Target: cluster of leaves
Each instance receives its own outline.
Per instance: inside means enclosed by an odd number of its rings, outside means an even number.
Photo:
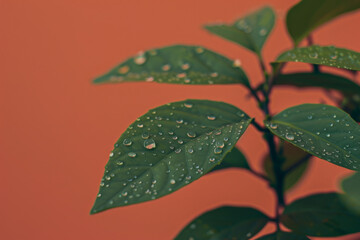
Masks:
[[[275,23],[275,12],[269,7],[265,7],[230,24],[206,25],[205,29],[212,33],[248,49],[257,55],[264,74],[264,82],[256,88],[252,87],[238,60],[231,60],[219,54],[199,46],[176,45],[142,52],[119,65],[106,74],[96,79],[94,83],[112,83],[140,81],[179,84],[243,84],[258,102],[265,115],[263,127],[239,108],[226,103],[207,100],[187,100],[167,104],[151,110],[131,124],[116,143],[112,152],[100,185],[100,190],[91,213],[97,213],[111,208],[153,200],[171,193],[212,172],[230,168],[240,168],[251,172],[265,180],[276,191],[280,212],[274,219],[257,210],[249,207],[225,206],[207,212],[192,221],[179,233],[176,239],[250,239],[269,222],[277,223],[277,232],[258,238],[263,240],[280,239],[308,239],[307,236],[339,236],[360,231],[360,192],[356,185],[360,182],[359,173],[343,181],[342,187],[345,193],[322,193],[306,196],[286,205],[284,193],[296,184],[306,170],[310,158],[314,156],[342,167],[357,171],[360,169],[360,127],[357,122],[360,118],[358,103],[360,99],[360,86],[355,82],[342,76],[318,71],[320,65],[355,71],[360,71],[360,54],[351,50],[329,46],[318,46],[298,47],[301,41],[309,37],[313,30],[340,15],[360,8],[359,0],[303,0],[289,10],[286,20],[287,29],[296,47],[283,53],[272,64],[272,72],[268,74],[261,54],[263,46]],[[339,92],[343,97],[337,103],[340,108],[322,104],[303,104],[286,109],[273,117],[269,110],[269,99],[272,88],[282,85],[303,88],[316,87]],[[245,157],[235,145],[251,123],[262,132],[269,146],[269,155],[263,159],[264,175],[253,170]],[[287,62],[302,62],[314,65],[314,71],[285,74],[280,72]],[[281,223],[293,232],[285,232],[280,229]]]

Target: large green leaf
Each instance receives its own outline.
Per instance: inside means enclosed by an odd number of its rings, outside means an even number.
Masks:
[[[288,232],[279,231],[268,235],[266,235],[257,239],[258,240],[310,240],[306,236],[297,234],[298,233]]]
[[[274,25],[275,21],[275,14],[273,10],[269,7],[265,7],[236,21],[232,24],[222,24],[206,25],[205,27],[208,31],[221,37],[236,43],[260,55],[262,48]]]
[[[245,156],[243,154],[237,147],[234,147],[225,157],[221,163],[215,167],[213,168],[211,172],[232,168],[241,168],[249,170],[251,168],[250,167]]]
[[[341,184],[343,190],[348,196],[354,198],[360,205],[360,172],[357,172],[344,179]]]
[[[267,216],[257,210],[252,208],[224,206],[205,213],[195,219],[184,228],[174,240],[187,240],[191,239],[202,240],[218,240],[231,239],[246,240],[251,238],[263,228],[269,220]]]
[[[248,80],[244,72],[236,61],[234,62],[227,58],[205,48],[196,46],[175,45],[158,49],[153,49],[139,54],[123,62],[106,74],[94,80],[94,83],[112,83],[142,81],[153,81],[161,83],[186,84],[234,84],[238,83],[246,85],[249,85]]]
[[[274,116],[271,121],[266,121],[266,125],[272,133],[317,157],[328,161],[332,163],[349,169],[356,170],[360,170],[360,127],[348,114],[337,108],[332,106],[320,104],[304,104],[289,108]]]
[[[287,29],[295,44],[295,46],[299,44],[301,40],[308,36],[313,30],[325,23],[337,17],[342,14],[353,11],[360,8],[360,0],[302,0],[297,4],[289,10],[286,19]]]
[[[105,173],[100,185],[100,190],[91,213],[102,211],[110,208],[143,202],[158,198],[171,193],[201,177],[215,167],[235,145],[237,141],[245,131],[252,119],[238,108],[226,103],[204,100],[187,100],[183,101],[167,104],[151,110],[136,120],[122,135],[115,145],[105,169]]]
[[[284,183],[284,190],[288,190],[291,188],[299,181],[306,171],[308,166],[308,160],[304,161],[302,160],[310,158],[309,154],[297,147],[284,141],[283,152],[284,161],[282,167],[283,171],[287,170],[292,166],[300,162],[303,161],[300,165],[285,176]],[[263,161],[263,167],[269,180],[274,184],[276,183],[275,179],[276,180],[273,168],[273,164],[269,155],[267,155]]]
[[[360,86],[356,83],[346,78],[337,75],[324,73],[310,73],[300,72],[302,73],[282,74],[276,78],[275,85],[280,85],[293,86],[301,88],[312,87],[318,87],[326,89],[335,90],[342,92],[344,94],[360,94]]]
[[[297,200],[285,207],[284,211],[281,217],[281,222],[288,228],[296,232],[311,236],[331,237],[360,232],[360,216],[347,208],[343,203],[341,194],[333,193],[323,193],[309,196]]]
[[[333,67],[360,71],[360,53],[346,49],[342,48],[338,48],[333,46],[320,46],[314,45],[307,47],[297,48],[285,52],[280,55],[275,62],[277,63],[284,62],[302,62],[306,63],[323,65]]]

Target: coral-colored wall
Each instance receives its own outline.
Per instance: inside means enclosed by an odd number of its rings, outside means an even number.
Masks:
[[[230,0],[226,1],[192,0],[173,1],[147,0],[130,1],[120,0],[68,0],[56,1],[42,0],[28,1],[0,0],[0,66],[1,70],[0,103],[0,182],[1,186],[0,209],[0,239],[87,239],[162,240],[171,239],[187,222],[200,213],[222,204],[248,205],[257,207],[269,214],[273,214],[274,197],[265,184],[243,171],[231,170],[210,175],[171,195],[152,202],[116,209],[92,216],[88,214],[95,198],[103,171],[113,144],[130,123],[149,109],[165,103],[190,98],[220,100],[234,104],[253,116],[262,117],[254,102],[247,100],[247,91],[241,86],[188,86],[140,83],[94,86],[89,81],[140,50],[178,43],[202,45],[232,58],[240,58],[247,73],[255,83],[260,81],[259,68],[254,55],[232,43],[224,41],[203,31],[201,25],[221,20],[230,22],[243,14],[266,4],[273,6],[278,12],[278,21],[275,29],[264,49],[264,56],[268,62],[280,52],[292,46],[283,24],[286,10],[298,1],[291,0],[263,1]],[[315,43],[332,44],[360,51],[359,12],[341,18],[319,29],[314,35]],[[305,180],[288,196],[290,200],[309,193],[337,189],[338,179],[351,172],[315,158]],[[277,112],[287,107],[305,102],[329,101],[321,91],[313,90],[303,92],[293,89],[283,89],[274,91],[273,111]],[[266,148],[259,136],[251,126],[239,143],[255,168],[260,170],[259,162]],[[287,69],[307,69],[305,64],[291,64]],[[266,232],[273,228],[268,226]]]

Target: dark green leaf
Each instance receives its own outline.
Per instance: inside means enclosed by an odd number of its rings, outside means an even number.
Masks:
[[[343,110],[350,114],[350,115],[355,121],[360,122],[360,94],[351,94],[353,95],[349,95],[345,96],[345,97],[341,103],[339,103],[339,104]]]
[[[306,236],[297,234],[298,233],[288,232],[284,232],[280,231],[280,232],[273,233],[268,235],[266,235],[257,239],[258,240],[310,240]]]
[[[91,213],[99,212],[110,208],[143,202],[158,198],[171,193],[198,179],[220,163],[227,153],[233,148],[252,120],[243,112],[232,105],[221,102],[202,100],[188,100],[167,104],[151,110],[136,120],[122,135],[115,145],[115,149],[111,152],[109,161],[106,166],[99,193]]]
[[[281,222],[288,228],[296,232],[311,236],[332,237],[355,233],[360,231],[360,215],[354,213],[345,206],[342,201],[342,195],[335,193],[323,193],[309,196],[295,201],[286,207],[281,217]]]
[[[351,176],[344,179],[341,184],[343,190],[346,194],[347,195],[353,198],[360,204],[360,172],[357,172],[352,175]]]
[[[324,73],[306,73],[304,72],[302,73],[282,74],[277,77],[275,83],[276,85],[280,85],[293,86],[301,88],[308,87],[320,87],[326,89],[336,90],[341,92],[344,94],[360,94],[360,86],[354,82],[346,78],[337,75]]]
[[[353,51],[347,49],[330,46],[317,46],[315,45],[313,46],[298,48],[285,52],[280,55],[275,62],[277,63],[284,62],[302,62],[306,63],[323,65],[332,67],[341,68],[352,70],[360,70],[360,53]]]
[[[269,7],[265,7],[244,17],[238,20],[231,25],[223,24],[217,24],[204,26],[208,31],[221,37],[236,43],[260,55],[263,46],[274,25],[275,21],[275,15],[273,10]]]
[[[202,240],[218,240],[231,239],[246,240],[251,238],[263,228],[268,221],[268,217],[259,211],[252,208],[238,207],[224,206],[205,213],[195,219],[184,228],[175,239],[178,240],[187,240],[191,239]]]
[[[215,171],[222,170],[230,168],[237,168],[250,169],[250,168],[246,159],[246,158],[240,150],[236,147],[234,147],[225,157],[221,163],[215,167],[213,168],[211,172]]]
[[[308,166],[308,161],[307,161],[310,157],[308,153],[297,147],[284,141],[283,155],[284,161],[282,168],[284,171],[288,169],[295,164],[302,162],[298,167],[293,170],[288,174],[286,176],[284,180],[284,190],[288,190],[291,188],[299,181],[306,171]],[[275,175],[273,169],[273,165],[271,159],[268,154],[264,159],[263,163],[263,167],[265,171],[267,176],[272,183],[275,184]]]
[[[308,152],[313,155],[337,165],[354,170],[360,170],[360,150],[359,146],[360,140],[360,127],[348,114],[337,108],[332,106],[320,104],[304,104],[289,108],[274,116],[272,120],[266,122],[266,126],[276,135],[281,138]]]
[[[193,46],[175,45],[158,49],[155,49],[140,53],[136,56],[129,59],[119,65],[106,74],[94,80],[94,83],[112,83],[142,81],[153,81],[161,83],[186,84],[233,84],[237,83],[249,85],[247,77],[239,65],[227,58],[209,50],[198,46]]]
[[[356,0],[302,0],[297,4],[289,10],[286,19],[287,29],[295,44],[295,46],[299,44],[301,40],[308,36],[313,30],[327,22],[337,17],[342,14],[353,11],[360,8],[360,1]]]

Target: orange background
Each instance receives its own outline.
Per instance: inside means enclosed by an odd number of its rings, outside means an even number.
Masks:
[[[96,86],[89,84],[91,80],[140,50],[179,43],[202,45],[232,58],[240,58],[244,69],[255,84],[260,81],[259,68],[255,56],[246,50],[209,34],[200,27],[204,24],[220,20],[230,22],[245,13],[267,4],[275,8],[278,15],[277,24],[264,49],[265,61],[271,61],[282,51],[292,46],[283,23],[286,10],[298,1],[293,0],[261,1],[230,0],[226,1],[192,0],[172,1],[148,0],[118,1],[72,0],[52,1],[46,0],[0,0],[0,64],[1,70],[0,103],[1,112],[0,125],[1,190],[0,205],[0,239],[122,239],[129,240],[152,239],[172,239],[185,224],[200,213],[222,204],[229,204],[255,206],[268,214],[273,215],[274,197],[265,184],[242,170],[230,170],[209,175],[171,195],[147,203],[115,209],[91,216],[89,211],[95,199],[102,174],[113,144],[130,123],[149,109],[170,102],[193,98],[225,101],[234,104],[261,121],[262,114],[256,109],[255,102],[247,99],[247,90],[241,86],[186,86],[149,83],[133,83]],[[315,158],[305,179],[290,193],[289,200],[318,191],[328,191],[337,189],[339,179],[351,172]],[[345,16],[319,29],[314,35],[315,42],[326,45],[331,44],[360,51],[359,12]],[[274,92],[272,106],[273,112],[278,112],[287,107],[306,102],[329,101],[321,91],[315,90],[301,91],[294,89],[279,89]],[[260,160],[266,149],[260,135],[251,127],[239,143],[255,169],[260,170]],[[305,64],[289,64],[288,69],[310,69]],[[269,225],[263,233],[273,228]]]

